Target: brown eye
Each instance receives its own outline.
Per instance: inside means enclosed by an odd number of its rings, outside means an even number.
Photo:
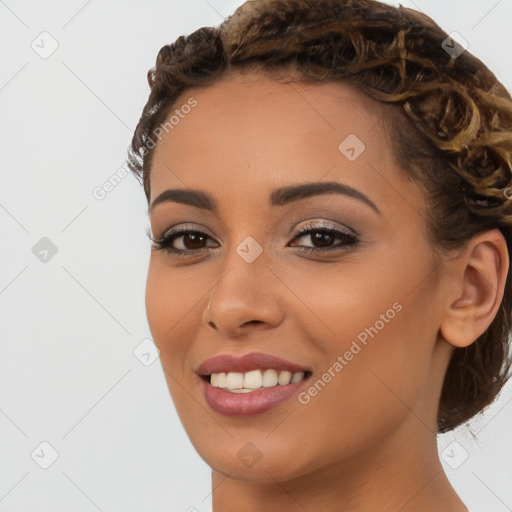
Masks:
[[[308,240],[313,243],[313,247],[301,247],[301,250],[314,253],[319,253],[328,251],[347,250],[354,247],[359,242],[356,236],[350,233],[328,226],[315,226],[310,224],[299,230],[294,240],[303,239]],[[335,240],[341,240],[341,243],[339,243],[333,247]]]
[[[172,231],[165,233],[159,240],[151,239],[154,243],[153,249],[158,250],[165,250],[172,255],[179,256],[185,256],[196,252],[205,250],[207,248],[205,245],[208,239],[212,238],[205,233],[196,230],[182,229],[180,230]]]

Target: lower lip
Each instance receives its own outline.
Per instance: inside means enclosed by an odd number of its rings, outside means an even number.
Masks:
[[[211,385],[204,379],[200,377],[203,393],[207,403],[216,412],[228,416],[249,416],[259,414],[275,408],[296,394],[307,379],[303,379],[298,382],[286,385],[278,385],[247,393],[233,393]]]

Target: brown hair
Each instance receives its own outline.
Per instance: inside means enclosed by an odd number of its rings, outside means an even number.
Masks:
[[[188,88],[209,85],[226,74],[234,71],[255,70],[277,80],[279,75],[291,81],[294,74],[302,81],[348,81],[379,102],[396,104],[398,115],[384,119],[394,142],[392,148],[398,162],[410,178],[423,184],[429,198],[428,227],[432,244],[437,250],[462,248],[476,233],[499,227],[505,238],[510,256],[512,247],[512,172],[512,100],[510,94],[482,62],[455,42],[428,16],[402,6],[395,7],[372,0],[249,0],[217,27],[204,27],[161,48],[154,68],[147,73],[151,91],[128,151],[128,165],[143,184],[148,202],[150,195],[150,170],[154,131],[164,123],[180,94]],[[510,268],[501,305],[490,327],[469,347],[455,349],[444,379],[438,412],[437,432],[446,432],[467,421],[492,403],[508,379],[511,365],[509,341],[512,296]]]

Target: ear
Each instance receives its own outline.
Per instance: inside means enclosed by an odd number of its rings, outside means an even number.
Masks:
[[[490,325],[494,319],[500,306],[504,291],[509,265],[509,257],[506,242],[500,229],[493,229],[474,236],[469,242],[462,255],[454,262],[450,262],[448,268],[452,278],[449,287],[450,296],[447,310],[442,320],[440,328],[442,336],[447,342],[456,347],[466,347],[473,343]]]

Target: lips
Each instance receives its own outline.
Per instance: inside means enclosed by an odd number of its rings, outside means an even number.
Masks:
[[[261,369],[273,369],[277,371],[289,371],[293,373],[300,372],[311,372],[310,368],[301,365],[272,355],[261,353],[251,353],[240,357],[233,356],[228,354],[222,354],[206,360],[196,369],[196,373],[201,376],[205,376],[214,373],[220,373],[237,372],[244,373],[252,370]]]
[[[205,401],[213,411],[227,417],[246,417],[255,416],[261,414],[289,403],[292,397],[298,394],[300,390],[305,386],[307,381],[303,380],[284,386],[278,385],[274,387],[264,388],[249,393],[237,394],[212,386],[203,378],[198,378],[199,382]],[[294,405],[297,407],[298,401]]]

